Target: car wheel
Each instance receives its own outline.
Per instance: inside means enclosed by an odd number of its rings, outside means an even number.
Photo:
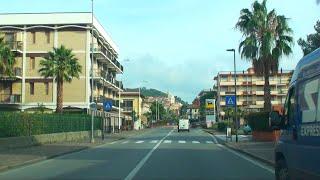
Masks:
[[[278,180],[287,180],[291,179],[289,177],[289,173],[288,168],[284,159],[281,159],[277,161],[276,164],[275,172],[276,178]]]

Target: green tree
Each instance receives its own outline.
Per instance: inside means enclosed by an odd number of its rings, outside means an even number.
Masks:
[[[166,111],[163,105],[163,104],[158,102],[159,115],[159,119],[162,120],[164,118]],[[156,104],[158,103],[154,102],[153,102],[150,107],[150,109],[153,119],[156,119],[157,112],[156,108],[157,106]]]
[[[292,33],[292,29],[288,25],[288,19],[282,15],[277,15],[275,10],[268,11],[266,6],[267,0],[263,0],[261,4],[256,0],[252,5],[251,11],[248,9],[242,9],[236,27],[243,35],[244,39],[239,45],[239,50],[241,57],[252,62],[254,68],[257,74],[263,75],[265,80],[264,91],[264,109],[269,112],[271,109],[271,100],[269,78],[272,73],[277,73],[280,59],[283,55],[288,55],[292,53],[291,47],[293,42]]]
[[[314,28],[316,32],[308,35],[306,40],[305,40],[301,38],[298,40],[298,44],[300,45],[302,50],[304,54],[305,55],[306,55],[312,52],[318,48],[320,47],[320,21],[317,21],[316,26],[315,24]]]
[[[0,77],[1,75],[8,76],[12,76],[13,74],[13,66],[15,62],[15,60],[13,52],[11,50],[9,45],[5,42],[4,38],[0,38]]]
[[[64,82],[71,83],[71,82],[74,77],[79,78],[79,73],[80,75],[82,67],[79,63],[78,60],[73,53],[71,49],[68,49],[64,46],[62,45],[58,48],[53,48],[53,51],[48,52],[47,56],[42,60],[41,60],[40,64],[41,68],[40,67],[39,72],[44,78],[52,77],[54,78],[57,84],[57,103],[56,112],[61,113],[63,110],[63,84]]]

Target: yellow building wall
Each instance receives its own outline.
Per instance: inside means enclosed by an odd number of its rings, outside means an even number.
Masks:
[[[32,67],[31,60],[30,59],[32,58],[28,57],[26,59],[26,76],[29,77],[40,77],[40,73],[38,72],[40,68],[40,61],[45,58],[42,57],[35,57],[35,67],[33,70]]]
[[[86,30],[77,31],[73,30],[69,30],[65,29],[67,30],[59,30],[58,33],[58,44],[59,46],[63,45],[67,47],[77,51],[82,51],[86,50]]]
[[[29,81],[26,82],[25,93],[25,102],[28,103],[40,102],[38,103],[46,102],[52,102],[52,82],[49,82],[49,92],[47,96],[46,94],[45,87],[45,83],[43,82],[35,81],[31,81],[34,82],[34,95],[31,95],[30,92],[30,85]]]
[[[54,32],[53,30],[45,29],[32,29],[34,30],[30,31],[27,32],[27,51],[51,51],[54,46]],[[47,42],[46,31],[48,31],[50,36],[50,41],[49,43]],[[35,33],[36,39],[34,44],[33,42],[33,38],[32,31],[34,31]]]
[[[20,81],[18,82],[16,82],[12,83],[12,94],[16,94],[21,95],[22,89],[22,82]]]
[[[64,91],[63,96],[64,102],[84,102],[86,101],[85,97],[86,97],[85,89],[86,81],[85,79],[80,79],[74,78],[71,83],[69,83],[65,82],[63,86],[64,89],[62,90]]]

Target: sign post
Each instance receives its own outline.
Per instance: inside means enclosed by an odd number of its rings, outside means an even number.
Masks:
[[[225,101],[226,106],[231,107],[235,107],[236,105],[236,99],[235,95],[229,95],[231,96],[226,96],[226,103]],[[228,126],[226,130],[226,141],[229,137],[230,138],[232,142],[232,134],[231,127]]]

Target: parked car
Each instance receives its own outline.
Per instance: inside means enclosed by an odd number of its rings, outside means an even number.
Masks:
[[[252,131],[251,127],[249,125],[245,125],[242,129],[243,129],[244,134],[246,134],[246,135],[251,133]]]
[[[282,130],[279,142],[277,144],[275,150],[275,163],[276,161],[275,173],[277,179],[320,179],[320,170],[319,166],[320,158],[320,92],[319,88],[320,82],[320,48],[301,59],[297,65],[290,83],[287,96],[283,110],[270,112],[271,123],[273,128],[278,128]]]

